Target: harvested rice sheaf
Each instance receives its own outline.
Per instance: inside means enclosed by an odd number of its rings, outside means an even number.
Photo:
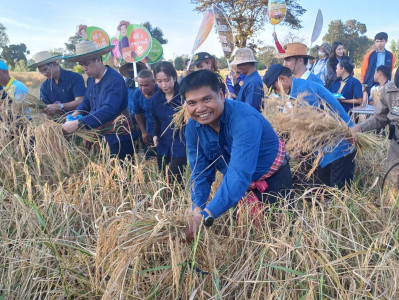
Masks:
[[[279,135],[285,139],[287,149],[292,156],[301,158],[300,163],[310,159],[313,160],[313,166],[308,175],[309,176],[313,173],[325,153],[332,152],[339,143],[344,140],[356,140],[355,146],[359,155],[373,150],[381,144],[376,135],[368,133],[360,133],[354,134],[346,123],[340,117],[337,112],[333,111],[326,102],[321,99],[318,106],[313,106],[304,101],[302,96],[297,99],[289,100],[282,98],[269,98],[265,100],[265,109],[263,113],[268,120]]]

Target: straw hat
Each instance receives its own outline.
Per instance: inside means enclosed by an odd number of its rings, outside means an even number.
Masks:
[[[114,46],[114,45],[107,46],[102,48],[98,48],[96,44],[92,41],[82,41],[77,44],[76,45],[76,54],[74,55],[64,56],[63,59],[68,61],[77,62],[87,60],[101,56],[110,52]]]
[[[53,56],[47,51],[37,52],[33,57],[34,63],[28,66],[29,67],[36,67],[60,60],[62,59],[62,55],[59,55]]]
[[[134,70],[133,65],[133,64],[134,63],[127,63],[123,65],[119,68],[119,70],[120,74],[125,77],[128,78],[134,79],[137,75],[138,74],[134,74],[132,78],[131,75]],[[139,72],[144,69],[148,69],[147,68],[145,64],[141,62],[137,62],[137,72]]]
[[[127,28],[130,24],[130,22],[123,20],[121,21],[120,22],[120,23],[117,28],[118,31],[120,31],[121,26],[125,25]]]
[[[255,63],[259,62],[255,59],[253,52],[250,48],[241,48],[236,50],[234,59],[231,63],[232,65],[236,65],[245,63],[249,63],[251,62]]]
[[[314,57],[310,55],[308,55],[308,49],[306,45],[301,43],[290,43],[286,45],[285,53],[279,54],[278,54],[274,57],[279,58],[299,57],[306,57],[310,59],[314,59]]]

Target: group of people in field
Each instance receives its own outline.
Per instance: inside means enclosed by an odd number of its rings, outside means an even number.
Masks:
[[[210,227],[215,219],[237,205],[250,204],[256,207],[262,203],[274,203],[281,197],[286,199],[291,206],[293,180],[289,164],[289,157],[283,140],[260,112],[265,108],[263,98],[273,95],[287,95],[293,99],[304,94],[303,101],[318,107],[321,99],[355,132],[380,129],[390,124],[392,141],[388,156],[388,163],[395,187],[399,187],[399,168],[396,163],[399,159],[398,131],[399,109],[399,75],[396,73],[396,82],[390,81],[396,56],[384,48],[389,36],[385,33],[378,33],[375,37],[375,49],[366,55],[362,67],[361,82],[353,76],[353,65],[350,57],[345,56],[343,44],[337,41],[331,46],[326,43],[320,46],[317,59],[308,54],[308,48],[303,43],[290,43],[283,47],[275,40],[282,63],[269,66],[263,79],[256,69],[257,61],[252,50],[248,48],[237,49],[231,65],[233,69],[225,79],[220,76],[215,57],[204,51],[194,55],[192,62],[179,78],[172,63],[165,61],[158,62],[151,71],[147,65],[138,62],[136,75],[132,63],[121,66],[118,71],[103,63],[102,56],[110,52],[114,46],[99,48],[91,41],[81,41],[76,46],[76,54],[67,56],[52,56],[47,50],[34,54],[34,67],[47,78],[42,84],[39,97],[46,105],[42,112],[50,119],[60,115],[69,115],[61,126],[65,134],[71,134],[82,128],[97,131],[110,149],[111,156],[124,160],[133,158],[135,140],[142,140],[147,160],[156,157],[159,169],[166,175],[180,182],[188,160],[191,173],[189,186],[193,203],[193,218],[186,231],[187,238],[191,239],[202,223]],[[350,183],[354,176],[356,147],[350,141],[344,140],[325,152],[314,174],[314,183],[341,188]],[[4,90],[2,94],[20,101],[27,92],[26,87],[9,75],[8,66],[0,61],[0,84]],[[375,114],[356,126],[351,119],[351,111],[355,106],[367,104],[376,105]],[[82,75],[60,68],[60,59],[79,63],[88,77],[86,87]],[[174,117],[182,109],[191,117],[185,126],[175,126]],[[212,184],[215,180],[216,169],[224,175],[223,180],[213,197],[209,199]]]

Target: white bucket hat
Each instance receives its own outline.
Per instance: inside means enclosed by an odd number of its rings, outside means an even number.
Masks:
[[[255,63],[259,62],[255,59],[253,52],[250,48],[241,48],[236,50],[234,59],[231,63],[232,65],[236,65],[245,63],[249,63],[251,62]]]

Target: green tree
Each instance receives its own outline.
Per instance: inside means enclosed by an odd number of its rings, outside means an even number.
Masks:
[[[9,42],[8,35],[7,37],[6,31],[6,27],[4,25],[0,23],[0,49],[3,49]],[[2,53],[0,53],[0,57],[2,57]]]
[[[15,64],[14,71],[17,72],[27,72],[29,71],[27,67],[27,62],[21,59],[21,60],[15,62]]]
[[[176,70],[180,71],[184,70],[185,64],[185,60],[186,58],[182,56],[177,56],[174,60],[174,65]]]
[[[203,12],[214,4],[218,5],[226,14],[235,33],[235,43],[238,48],[246,47],[248,42],[254,45],[258,44],[252,39],[260,30],[264,28],[265,24],[268,19],[268,14],[267,10],[268,0],[191,0],[192,3],[196,5],[195,11]],[[287,11],[285,19],[281,24],[287,25],[294,29],[298,29],[302,27],[299,19],[306,11],[298,2],[298,0],[286,0],[287,6]]]
[[[215,57],[217,62],[217,65],[219,69],[224,69],[228,68],[227,62],[225,57],[223,56],[222,56],[219,58]]]
[[[342,42],[346,50],[346,54],[350,56],[353,60],[356,65],[360,65],[366,53],[368,48],[373,44],[373,40],[369,39],[365,34],[367,31],[366,25],[355,20],[351,19],[344,22],[343,24],[342,20],[334,20],[330,22],[329,27],[327,34],[323,37],[323,41],[328,42],[331,44],[336,41]]]
[[[394,53],[396,57],[395,66],[397,69],[399,66],[399,38],[397,41],[393,40],[391,42],[390,48],[393,53]]]
[[[4,46],[3,49],[2,55],[7,64],[13,68],[15,67],[15,63],[21,61],[19,60],[23,60],[26,64],[27,61],[26,54],[29,54],[30,52],[24,43],[23,43],[16,45],[12,44],[8,46]]]
[[[82,39],[77,33],[73,36],[69,37],[68,41],[69,42],[65,43],[66,50],[66,54],[71,55],[76,53],[76,49],[75,45],[81,41]]]
[[[162,30],[158,27],[156,27],[154,28],[150,22],[144,22],[142,25],[147,28],[151,35],[151,36],[157,40],[162,44],[167,44],[168,42],[168,40],[164,38],[164,34]]]
[[[257,55],[258,62],[268,67],[273,64],[279,63],[278,59],[276,57],[275,59],[276,51],[275,47],[271,46],[266,46],[264,50],[265,51],[259,52]]]

